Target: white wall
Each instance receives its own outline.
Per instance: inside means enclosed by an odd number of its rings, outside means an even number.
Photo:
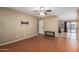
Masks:
[[[58,36],[58,17],[56,15],[55,17],[51,16],[53,17],[48,17],[44,19],[44,31],[51,31],[55,32],[56,36]]]
[[[25,37],[29,37],[38,35],[37,34],[37,18],[32,16],[27,15],[23,13],[18,12],[7,8],[0,8],[0,44],[6,43],[12,41],[24,38]],[[28,20],[29,24],[28,25],[24,24],[22,26],[21,21],[22,20]]]

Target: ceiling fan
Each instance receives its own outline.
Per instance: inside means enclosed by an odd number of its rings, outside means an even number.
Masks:
[[[51,12],[53,11],[51,9],[45,10],[45,8],[44,7],[40,7],[40,8],[41,9],[32,11],[40,14],[39,15],[43,16],[49,14],[47,13]]]

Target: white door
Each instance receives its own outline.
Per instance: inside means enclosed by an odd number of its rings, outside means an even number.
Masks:
[[[43,20],[39,20],[39,34],[44,34],[44,29],[43,24]]]

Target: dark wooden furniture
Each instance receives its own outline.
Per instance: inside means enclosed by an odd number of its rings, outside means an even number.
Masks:
[[[55,37],[55,32],[49,31],[45,31],[45,36],[51,36]]]
[[[64,32],[67,32],[67,22],[65,20],[64,25]]]

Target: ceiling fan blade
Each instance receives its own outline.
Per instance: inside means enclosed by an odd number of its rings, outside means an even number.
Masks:
[[[34,10],[33,12],[40,12],[38,10]]]
[[[46,12],[45,14],[47,14]]]
[[[45,10],[45,12],[52,12],[52,10]]]

